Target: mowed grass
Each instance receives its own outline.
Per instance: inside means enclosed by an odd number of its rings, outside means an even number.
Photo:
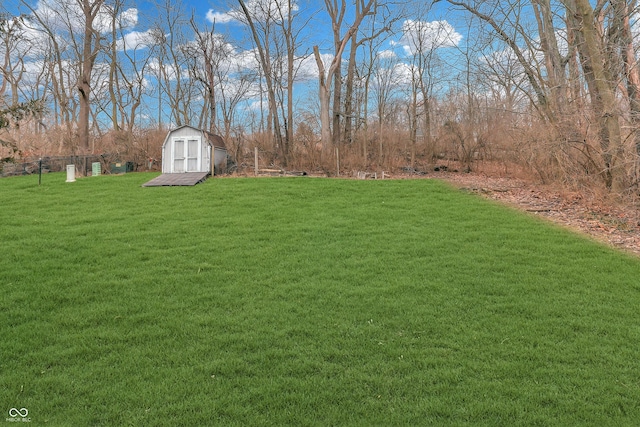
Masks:
[[[358,181],[300,178],[252,179],[211,179],[192,188],[141,188],[154,174],[94,177],[67,184],[63,175],[50,174],[37,186],[37,176],[0,179],[0,243],[0,408],[6,419],[9,408],[28,408],[31,425],[151,426],[204,425],[246,426],[497,425],[638,425],[640,421],[640,261],[564,230],[432,180],[398,181]]]

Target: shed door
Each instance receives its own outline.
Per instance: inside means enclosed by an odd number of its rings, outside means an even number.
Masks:
[[[201,160],[201,142],[199,137],[192,137],[190,138],[174,138],[172,141],[172,155],[173,159],[172,164],[172,173],[195,172],[200,171]]]

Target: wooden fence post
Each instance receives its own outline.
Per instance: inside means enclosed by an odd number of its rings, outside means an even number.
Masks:
[[[255,176],[258,176],[258,147],[255,147],[254,150],[255,162],[254,160],[255,165],[254,166],[255,172]]]

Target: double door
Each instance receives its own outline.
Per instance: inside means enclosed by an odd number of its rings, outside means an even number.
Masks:
[[[201,156],[201,142],[199,138],[174,138],[172,141],[172,173],[199,172],[201,168],[202,161]]]

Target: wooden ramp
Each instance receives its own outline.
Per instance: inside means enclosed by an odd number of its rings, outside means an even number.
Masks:
[[[207,179],[208,173],[206,172],[199,172],[195,173],[173,173],[163,174],[142,185],[143,187],[162,186],[193,186]]]

